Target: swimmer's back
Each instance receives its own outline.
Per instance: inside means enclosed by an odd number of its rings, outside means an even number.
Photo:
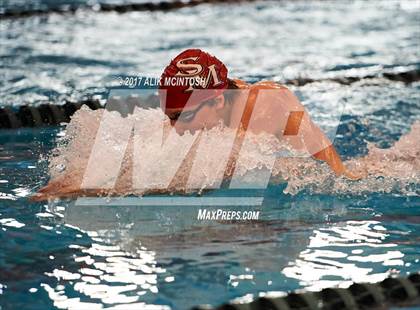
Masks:
[[[236,97],[239,99],[234,102],[230,123],[233,128],[240,122],[243,129],[247,129],[252,116],[252,128],[256,133],[263,131],[275,134],[285,126],[285,116],[287,116],[289,111],[296,107],[297,103],[294,96],[288,88],[280,84],[273,81],[262,81],[252,84],[250,84],[238,79],[233,79],[239,90],[247,90],[248,92]],[[260,98],[257,109],[254,108],[258,98]],[[262,93],[259,90],[268,90],[268,92]]]

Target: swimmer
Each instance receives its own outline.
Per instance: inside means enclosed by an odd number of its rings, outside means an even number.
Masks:
[[[325,161],[336,175],[354,180],[362,178],[346,168],[331,142],[319,128],[312,121],[309,115],[297,98],[288,88],[275,82],[263,81],[253,84],[249,84],[237,79],[228,78],[228,71],[225,65],[217,58],[199,49],[188,49],[181,53],[171,61],[162,74],[159,84],[159,94],[161,108],[178,134],[182,135],[187,131],[193,133],[199,130],[212,128],[221,124],[234,129],[238,129],[234,144],[241,146],[245,136],[245,132],[249,130],[256,134],[263,132],[276,136],[280,142],[285,142],[294,150],[305,153],[318,160]],[[89,190],[81,188],[83,173],[72,171],[65,175],[50,181],[48,185],[42,188],[33,196],[31,200],[43,200],[60,197],[93,196],[107,194],[117,195],[121,192],[96,189]],[[234,170],[238,153],[231,152],[224,176],[225,179],[231,177]],[[162,193],[162,189],[155,191]]]
[[[325,161],[337,176],[344,176],[350,179],[357,179],[361,177],[346,169],[339,155],[330,141],[326,136],[312,121],[307,112],[294,94],[286,87],[271,81],[264,81],[253,84],[248,84],[241,80],[227,78],[228,71],[224,64],[217,58],[199,49],[188,49],[178,55],[165,69],[161,78],[161,107],[178,133],[182,134],[186,131],[192,132],[204,128],[208,129],[218,125],[221,121],[226,126],[234,128],[242,128],[243,131],[250,130],[257,134],[262,131],[273,135],[291,145],[295,150],[307,152],[316,159]],[[173,83],[175,77],[183,78],[189,77],[203,82],[200,85],[204,92],[195,96],[191,91],[200,88],[196,88],[197,83],[188,85]],[[247,90],[244,92],[228,91],[230,90]],[[236,141],[240,143],[240,135]]]

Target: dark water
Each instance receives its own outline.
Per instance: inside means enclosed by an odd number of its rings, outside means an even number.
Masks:
[[[28,202],[27,197],[48,180],[44,158],[52,149],[62,128],[5,130],[0,133],[0,305],[5,309],[47,309],[57,307],[63,309],[89,309],[113,307],[117,309],[140,309],[160,305],[182,310],[199,303],[219,304],[234,299],[246,300],[270,292],[283,292],[303,288],[315,290],[334,285],[345,286],[355,281],[378,281],[391,274],[403,275],[419,270],[420,234],[420,200],[417,192],[409,196],[396,193],[349,196],[313,195],[303,192],[295,196],[282,194],[283,185],[271,186],[265,191],[260,221],[248,223],[198,222],[195,207],[80,207],[70,201],[48,204]],[[186,47],[201,47],[215,54],[229,66],[231,75],[251,82],[263,79],[281,80],[303,76],[322,78],[334,76],[361,76],[386,70],[402,71],[419,68],[420,48],[419,6],[414,1],[398,2],[301,2],[203,6],[164,13],[135,12],[126,14],[82,12],[74,15],[39,17],[2,21],[0,105],[36,104],[47,101],[58,103],[68,99],[77,100],[87,96],[103,97],[107,87],[117,84],[114,76],[131,74],[157,76],[169,59]],[[347,158],[365,154],[368,141],[387,148],[409,130],[411,124],[419,117],[420,85],[416,83],[408,85],[379,79],[346,86],[324,82],[293,88],[317,122],[328,127],[331,112],[344,105],[345,111],[335,142],[340,153]],[[6,1],[5,7],[34,8],[22,0],[23,5]],[[214,190],[209,196],[224,194]],[[243,192],[229,192],[236,196]]]

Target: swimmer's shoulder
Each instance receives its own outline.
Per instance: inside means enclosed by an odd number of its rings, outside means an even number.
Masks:
[[[279,106],[285,109],[294,109],[301,110],[301,104],[299,100],[293,92],[287,87],[277,82],[265,80],[264,81],[260,81],[253,84],[247,84],[250,91],[250,96],[255,101],[257,97],[261,96],[265,99],[260,102],[265,107],[264,110],[267,111],[278,111]],[[270,91],[263,94],[259,90],[268,90]]]
[[[253,89],[282,89],[287,90],[289,89],[285,86],[277,82],[265,80],[263,81],[257,82],[251,85],[250,88]]]
[[[232,79],[235,83],[236,86],[240,89],[248,89],[252,90],[263,89],[282,89],[287,90],[289,89],[285,86],[277,82],[265,80],[266,81],[261,81],[251,84],[245,82],[245,81],[238,79]]]
[[[238,79],[231,79],[232,82],[233,80],[234,85],[239,89],[248,89],[250,86],[251,85],[242,80]]]

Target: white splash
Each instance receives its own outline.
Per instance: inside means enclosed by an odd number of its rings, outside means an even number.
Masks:
[[[96,194],[127,195],[140,195],[157,192],[187,192],[213,188],[219,183],[220,170],[226,167],[219,165],[224,160],[222,152],[218,152],[218,147],[227,144],[234,130],[220,126],[192,135],[188,133],[171,140],[162,152],[162,139],[152,139],[157,130],[168,127],[167,120],[160,109],[142,109],[124,118],[119,113],[100,110],[93,111],[85,107],[75,113],[66,129],[66,133],[50,157],[49,171],[53,181],[58,180],[59,190],[73,190],[82,183],[102,117],[105,112],[112,128],[109,128],[109,138],[99,161],[94,164],[100,168],[101,161],[107,161],[111,153],[105,150],[120,150],[122,141],[118,141],[118,136],[112,136],[112,132],[122,132],[121,129],[128,124],[142,124],[140,134],[134,132],[129,139],[116,180],[111,190],[99,192]],[[388,149],[381,149],[369,144],[369,154],[363,157],[351,159],[344,164],[351,169],[367,176],[359,181],[352,181],[334,175],[326,164],[308,157],[282,157],[277,155],[286,150],[291,154],[288,146],[279,142],[273,135],[262,133],[255,135],[251,133],[244,144],[241,153],[240,159],[237,163],[235,173],[254,182],[272,168],[272,182],[288,182],[284,193],[293,195],[303,190],[313,193],[352,194],[362,194],[370,192],[401,193],[407,195],[419,195],[417,185],[420,179],[420,144],[416,137],[420,136],[420,123],[416,122],[412,127],[411,131]],[[136,139],[140,141],[142,148],[141,167],[162,173],[168,169],[177,172],[168,186],[150,177],[150,184],[144,184],[148,179],[143,177],[141,189],[133,185],[133,162],[138,161],[133,143]],[[175,155],[180,153],[180,145],[186,141],[190,141],[200,139],[200,148],[206,150],[205,164],[200,165],[199,171],[194,173],[194,178],[189,177],[194,160],[193,151],[188,153],[179,168],[170,165],[179,165],[173,160]],[[98,184],[109,184],[106,171],[96,175]],[[275,157],[274,167],[271,166],[273,157]]]

